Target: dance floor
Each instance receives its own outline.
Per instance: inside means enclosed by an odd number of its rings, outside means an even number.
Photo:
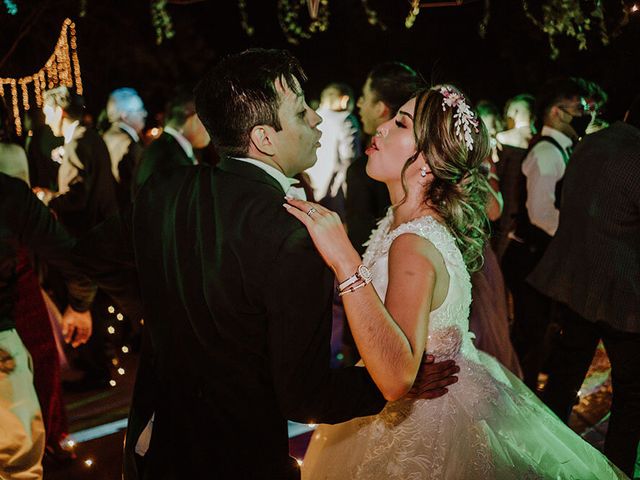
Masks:
[[[76,443],[75,450],[79,459],[67,466],[45,466],[45,480],[120,480],[120,470],[127,411],[135,374],[136,355],[132,354],[121,356],[119,365],[114,366],[114,376],[117,384],[108,390],[83,394],[66,395],[67,406],[71,423],[71,439]],[[610,367],[605,351],[601,347],[595,356],[587,378],[581,390],[581,402],[574,409],[570,424],[572,428],[597,448],[601,449],[606,431],[611,398],[611,388],[609,372]],[[289,424],[291,455],[302,460],[310,437],[310,429],[305,425]],[[124,369],[124,374],[120,375],[117,369]]]

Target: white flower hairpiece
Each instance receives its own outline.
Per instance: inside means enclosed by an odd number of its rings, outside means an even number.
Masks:
[[[479,130],[479,123],[477,117],[466,102],[464,96],[460,93],[455,91],[449,86],[442,86],[438,90],[444,97],[442,104],[443,112],[448,106],[456,109],[453,116],[455,121],[454,125],[456,135],[459,139],[464,141],[469,151],[473,151],[473,146],[472,127],[477,134]]]

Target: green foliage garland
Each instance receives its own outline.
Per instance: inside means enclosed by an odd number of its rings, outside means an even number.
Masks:
[[[542,6],[542,20],[538,19],[531,13],[528,0],[523,0],[523,4],[526,15],[534,24],[548,35],[552,59],[556,59],[559,55],[559,50],[556,44],[556,37],[562,35],[576,39],[579,50],[587,50],[587,33],[592,30],[592,24],[598,24],[600,39],[603,45],[608,45],[609,37],[604,20],[604,11],[601,0],[545,0]],[[583,4],[591,5],[590,11],[588,6],[583,7]]]

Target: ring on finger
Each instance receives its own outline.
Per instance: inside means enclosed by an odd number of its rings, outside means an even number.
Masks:
[[[315,213],[317,212],[317,209],[314,207],[310,208],[307,212],[307,215],[310,217]]]

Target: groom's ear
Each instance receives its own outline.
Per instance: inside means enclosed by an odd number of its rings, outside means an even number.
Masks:
[[[258,125],[253,127],[250,134],[251,146],[264,155],[272,156],[275,154],[275,150],[273,142],[273,134],[276,132],[273,128],[267,125]]]

